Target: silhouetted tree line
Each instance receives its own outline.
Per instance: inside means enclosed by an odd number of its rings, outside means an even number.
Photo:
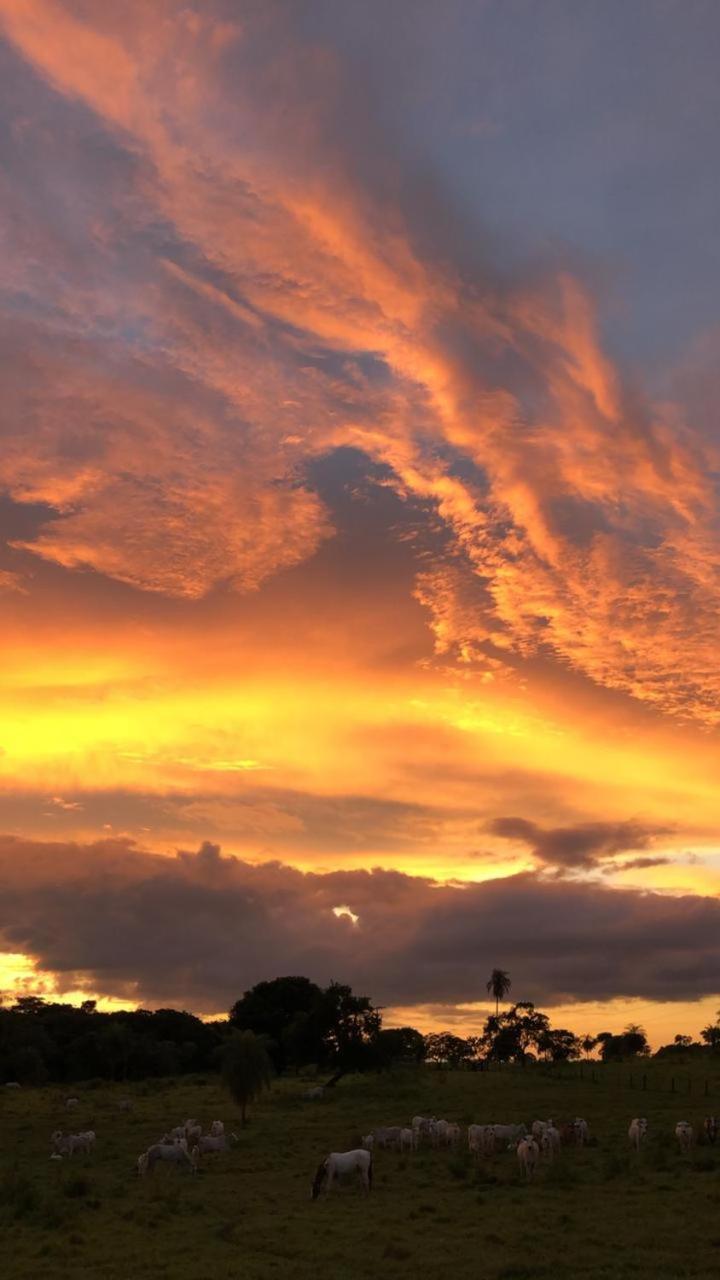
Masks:
[[[97,1078],[119,1081],[220,1069],[231,1042],[249,1033],[258,1039],[275,1072],[284,1073],[313,1065],[337,1079],[347,1071],[382,1070],[397,1064],[427,1063],[439,1067],[478,1070],[495,1063],[563,1062],[596,1052],[605,1061],[622,1060],[650,1054],[644,1029],[631,1024],[622,1032],[579,1037],[565,1028],[552,1028],[548,1017],[529,1002],[519,1002],[499,1013],[499,991],[494,990],[497,1012],[487,1018],[480,1036],[463,1037],[447,1032],[423,1035],[413,1027],[383,1028],[381,1014],[368,997],[355,994],[349,986],[332,981],[325,989],[302,976],[287,976],[256,984],[233,1005],[227,1019],[205,1022],[188,1012],[171,1009],[100,1012],[92,1000],[77,1007],[27,995],[0,1009],[0,1079],[35,1084]],[[698,1043],[680,1034],[656,1056],[720,1052],[720,1010],[717,1023],[702,1029]],[[504,995],[510,987],[506,974],[496,971],[504,981]]]

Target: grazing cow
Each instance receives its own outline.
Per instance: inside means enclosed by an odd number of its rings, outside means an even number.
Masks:
[[[526,1126],[522,1124],[493,1124],[488,1127],[488,1144],[491,1151],[503,1145],[507,1148],[515,1148],[520,1140],[525,1138],[527,1134]]]
[[[715,1145],[718,1134],[718,1119],[714,1116],[704,1117],[703,1128],[703,1132],[706,1139],[710,1144]]]
[[[412,1120],[411,1125],[416,1135],[416,1145],[418,1145],[423,1136],[432,1140],[433,1130],[435,1123],[435,1118],[428,1118],[420,1116],[414,1116]]]
[[[628,1132],[629,1141],[636,1151],[639,1151],[641,1145],[647,1135],[648,1123],[646,1118],[633,1118],[630,1124]]]
[[[226,1152],[231,1145],[235,1145],[238,1141],[237,1135],[232,1133],[229,1138],[224,1134],[212,1135],[210,1134],[201,1136],[198,1143],[192,1149],[192,1159],[196,1165],[201,1156],[206,1154]]]
[[[21,1087],[20,1083],[15,1081],[11,1081],[5,1083],[5,1088],[12,1089],[20,1089]]]
[[[678,1141],[681,1152],[685,1154],[689,1152],[693,1144],[694,1136],[692,1127],[689,1122],[682,1120],[675,1125],[675,1135]]]
[[[97,1137],[92,1130],[77,1134],[65,1134],[59,1130],[55,1130],[51,1136],[51,1142],[57,1154],[72,1157],[77,1151],[89,1156],[94,1146]]]
[[[450,1141],[449,1135],[450,1125],[448,1121],[444,1119],[440,1119],[435,1122],[431,1130],[431,1141],[434,1146],[449,1145]]]
[[[548,1125],[552,1125],[552,1121],[544,1121],[540,1119],[533,1121],[531,1128],[532,1137],[539,1142],[547,1129]]]
[[[195,1166],[191,1159],[186,1146],[174,1143],[158,1143],[153,1145],[142,1155],[138,1159],[137,1166],[139,1176],[144,1176],[148,1173],[152,1174],[157,1163],[167,1163],[172,1164],[176,1167],[187,1167],[191,1172],[195,1172]]]
[[[220,1120],[214,1120],[211,1125],[210,1132],[211,1136],[218,1136],[224,1134],[224,1123]]]
[[[304,1092],[302,1096],[304,1100],[313,1101],[318,1101],[323,1099],[324,1095],[324,1086],[318,1086],[309,1089]]]
[[[533,1177],[540,1155],[538,1144],[533,1137],[525,1137],[518,1142],[517,1149],[517,1156],[521,1171],[522,1171],[528,1181]]]
[[[79,1105],[79,1099],[76,1097],[67,1097],[65,1100],[65,1106],[66,1110],[72,1110],[76,1109]]]
[[[401,1152],[407,1149],[411,1151],[415,1150],[415,1134],[412,1128],[407,1127],[400,1130],[399,1146]]]
[[[374,1136],[372,1132],[362,1138],[361,1145],[365,1150],[372,1152],[374,1145]]]
[[[495,1144],[494,1126],[487,1124],[473,1124],[468,1127],[468,1146],[470,1151],[475,1154],[488,1155],[494,1154]]]
[[[575,1136],[575,1140],[578,1145],[584,1146],[587,1142],[589,1138],[589,1127],[586,1120],[581,1118],[575,1118],[573,1124],[573,1128]]]
[[[374,1138],[374,1145],[379,1148],[400,1147],[402,1130],[400,1126],[386,1126],[376,1128],[371,1133]]]
[[[324,1186],[327,1193],[335,1181],[344,1176],[357,1172],[366,1194],[370,1193],[372,1186],[372,1153],[364,1149],[357,1149],[342,1153],[332,1152],[319,1165],[314,1178],[311,1191],[311,1199],[316,1201]]]
[[[450,1123],[448,1127],[447,1139],[449,1145],[454,1146],[460,1141],[461,1133],[460,1126],[456,1123]]]
[[[484,1149],[484,1133],[486,1126],[478,1124],[472,1124],[468,1126],[468,1149],[473,1154],[483,1153]]]
[[[202,1135],[202,1126],[198,1123],[185,1128],[185,1141],[191,1146],[197,1143],[200,1139]]]

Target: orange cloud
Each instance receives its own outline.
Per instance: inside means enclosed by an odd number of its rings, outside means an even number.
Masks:
[[[331,528],[316,497],[297,480],[297,468],[329,448],[352,443],[392,469],[398,489],[432,503],[456,543],[457,569],[483,581],[483,609],[450,603],[452,584],[435,593],[428,577],[421,589],[443,651],[549,652],[599,683],[673,712],[716,723],[718,687],[711,656],[718,601],[713,565],[719,550],[707,455],[699,438],[630,391],[601,348],[592,301],[568,276],[524,290],[500,289],[490,279],[470,281],[430,252],[422,252],[385,158],[377,159],[377,192],[356,182],[326,123],[343,90],[333,58],[321,50],[278,51],[259,69],[253,67],[254,26],[230,27],[213,14],[134,4],[119,13],[32,0],[0,5],[7,36],[56,91],[89,107],[132,159],[137,202],[132,233],[159,217],[174,227],[176,254],[191,247],[195,264],[150,251],[147,277],[131,280],[121,308],[107,289],[64,295],[65,326],[96,334],[101,312],[111,325],[111,345],[127,364],[119,381],[91,368],[92,350],[76,348],[84,370],[70,378],[44,351],[34,395],[38,427],[8,451],[4,481],[17,500],[46,502],[66,514],[20,545],[69,568],[85,565],[143,588],[195,598],[226,578],[245,589],[312,554]],[[69,420],[86,422],[89,458],[62,453]],[[305,148],[302,166],[292,152],[279,103],[294,111]],[[103,255],[121,255],[120,226],[94,231]],[[143,385],[149,360],[164,380],[163,396]],[[144,341],[130,351],[125,335],[129,320],[144,327]],[[472,482],[452,472],[458,457],[479,468]]]

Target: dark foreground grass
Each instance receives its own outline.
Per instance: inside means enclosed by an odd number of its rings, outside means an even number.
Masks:
[[[595,1069],[596,1081],[551,1078],[533,1069],[474,1074],[413,1071],[344,1079],[324,1103],[301,1102],[302,1081],[281,1081],[254,1111],[237,1149],[206,1164],[196,1178],[165,1168],[142,1182],[135,1174],[136,1157],[169,1126],[196,1115],[207,1127],[216,1116],[237,1129],[238,1117],[214,1078],[124,1086],[74,1087],[81,1109],[67,1116],[58,1090],[25,1090],[0,1097],[0,1222],[3,1280],[142,1280],[150,1276],[180,1280],[267,1280],[271,1277],[352,1280],[357,1277],[472,1277],[476,1280],[625,1280],[720,1276],[720,1150],[701,1145],[687,1158],[676,1151],[671,1130],[679,1117],[698,1122],[706,1111],[719,1111],[720,1079],[711,1077],[707,1101],[698,1075],[690,1098],[668,1092],[669,1068],[649,1064],[646,1093],[630,1090],[624,1069]],[[376,1153],[374,1191],[368,1201],[351,1185],[314,1204],[308,1199],[312,1174],[323,1154],[357,1145],[361,1133],[378,1124],[407,1122],[415,1112],[442,1115],[460,1122],[585,1116],[598,1145],[566,1152],[529,1187],[521,1183],[512,1153],[478,1163],[459,1152],[422,1151],[412,1156]],[[55,1127],[97,1130],[97,1150],[91,1160],[49,1161],[49,1135]],[[628,1150],[627,1125],[633,1114],[647,1115],[652,1134],[639,1158]],[[131,1114],[117,1111],[117,1097],[128,1095],[135,1101]]]

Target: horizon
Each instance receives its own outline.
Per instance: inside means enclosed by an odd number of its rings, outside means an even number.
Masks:
[[[0,691],[0,991],[202,1009],[249,988],[275,966],[327,984],[334,974],[423,1030],[471,1027],[483,1006],[484,974],[502,963],[530,1001],[579,1034],[641,1022],[655,1047],[712,1019],[720,1001],[720,662],[720,458],[717,410],[720,178],[714,173],[720,11],[639,3],[473,3],[342,6],[327,0],[172,0],[99,7],[80,0],[0,0],[3,423],[0,427],[0,591],[4,620]]]

